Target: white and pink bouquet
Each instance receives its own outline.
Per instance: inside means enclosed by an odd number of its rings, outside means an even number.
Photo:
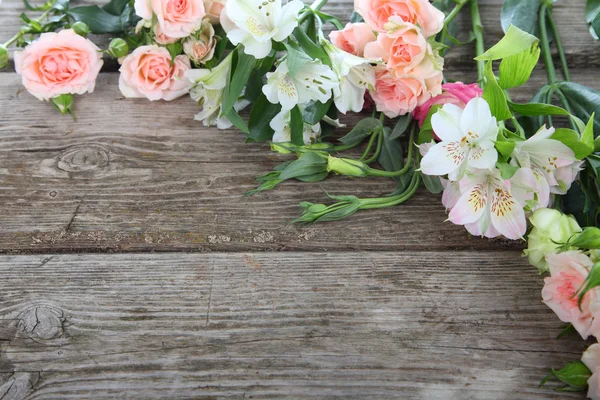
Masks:
[[[440,194],[450,222],[463,226],[471,235],[516,240],[528,239],[528,260],[546,275],[542,300],[584,338],[600,336],[600,232],[597,227],[600,210],[600,139],[596,138],[600,124],[593,111],[600,109],[600,93],[571,81],[563,47],[553,19],[551,1],[504,1],[502,21],[506,36],[486,52],[478,0],[357,0],[348,24],[322,10],[328,0],[318,0],[309,6],[298,0],[112,0],[104,6],[71,6],[68,0],[50,0],[41,7],[25,6],[43,14],[35,20],[23,15],[24,27],[0,48],[0,69],[9,64],[8,47],[14,44],[23,49],[14,53],[14,66],[28,92],[39,99],[52,102],[63,114],[75,112],[74,96],[93,92],[100,69],[110,56],[120,64],[119,88],[124,97],[166,102],[187,95],[197,104],[199,126],[240,129],[248,142],[268,142],[270,149],[290,159],[257,179],[259,186],[248,194],[269,190],[288,179],[318,183],[333,174],[354,178],[389,177],[396,189],[386,197],[361,198],[351,195],[330,196],[334,204],[300,203],[304,213],[294,222],[310,223],[341,220],[359,211],[390,207],[408,201],[422,184],[434,194]],[[584,390],[588,384],[591,398],[600,398],[600,348],[596,343],[584,354],[583,359],[551,374],[572,390]],[[451,70],[444,70],[444,55],[455,46],[473,43],[477,54],[472,68],[478,83],[453,82]],[[510,91],[525,84],[542,56],[549,81],[525,104],[511,101]],[[457,16],[469,8],[472,31],[464,44],[454,36]],[[361,113],[361,119],[343,136],[336,134],[348,113]],[[111,41],[103,51],[86,36],[90,34],[110,35]],[[600,17],[592,0],[587,17],[595,35]],[[551,52],[551,36],[558,51],[563,78],[559,79]]]

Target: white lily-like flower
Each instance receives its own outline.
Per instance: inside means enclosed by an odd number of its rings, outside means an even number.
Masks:
[[[325,39],[320,40],[332,62],[332,70],[339,78],[339,85],[333,89],[334,97],[334,102],[337,108],[341,113],[345,114],[349,111],[358,112],[362,111],[364,104],[364,97],[366,90],[374,90],[375,86],[375,70],[371,65],[369,60],[353,55],[342,50],[335,46]]]
[[[298,25],[298,13],[305,5],[299,0],[293,0],[282,7],[282,0],[228,0],[221,15],[221,25],[227,33],[227,37],[234,45],[243,44],[245,53],[261,59],[267,56],[272,51],[272,40],[279,42],[284,41]]]
[[[275,71],[271,73],[267,73],[267,84],[263,86],[262,90],[269,102],[275,104],[280,103],[283,110],[290,110],[299,104],[305,104],[312,100],[317,100],[323,103],[327,102],[331,98],[333,89],[338,86],[339,82],[333,71],[328,66],[324,65],[318,60],[311,61],[305,64],[292,76],[285,59],[278,66]]]
[[[460,190],[462,194],[449,213],[449,221],[459,225],[463,225],[471,234],[491,238],[503,235],[508,238],[514,240],[522,238],[526,231],[527,225],[523,205],[511,192],[511,183],[502,179],[499,169],[491,170],[475,170],[465,176],[460,182]]]
[[[581,162],[578,162],[572,149],[561,142],[551,138],[555,131],[552,127],[547,129],[544,125],[535,135],[525,141],[517,142],[513,154],[513,165],[518,161],[519,166],[533,169],[536,174],[544,176],[550,188],[550,193],[565,194],[568,189],[576,178],[577,174],[581,169]]]
[[[281,110],[270,122],[270,127],[275,131],[271,142],[280,143],[291,142],[291,112],[288,110]],[[304,123],[303,134],[303,140],[305,145],[315,144],[316,140],[321,134],[321,127],[319,123],[312,125]]]
[[[496,118],[492,116],[488,103],[482,98],[477,97],[469,101],[464,110],[454,104],[446,104],[436,113],[432,117],[431,121],[433,129],[441,140],[441,142],[433,146],[421,160],[421,171],[428,175],[436,175],[440,176],[448,174],[449,179],[453,181],[460,180],[468,170],[475,169],[490,170],[494,168],[498,158],[498,154],[494,147],[494,142],[497,138],[498,130]]]
[[[223,93],[226,85],[227,79],[231,69],[231,56],[227,56],[219,65],[212,69],[193,69],[186,71],[186,77],[192,81],[194,85],[190,90],[190,96],[202,108],[200,112],[196,114],[195,119],[203,122],[204,126],[210,126],[215,125],[220,129],[227,129],[233,125],[225,116],[221,115]],[[244,100],[239,100],[234,104],[234,108],[237,112],[247,106],[250,103]]]

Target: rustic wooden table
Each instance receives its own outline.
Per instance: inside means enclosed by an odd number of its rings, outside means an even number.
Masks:
[[[557,342],[561,323],[540,300],[541,278],[521,255],[521,244],[470,238],[463,229],[448,223],[439,197],[422,191],[401,207],[359,214],[345,221],[307,227],[288,224],[298,213],[299,200],[324,201],[320,185],[289,182],[268,193],[244,197],[256,176],[282,161],[262,145],[247,145],[238,131],[206,129],[192,119],[197,108],[187,97],[167,104],[125,99],[118,92],[116,66],[107,64],[94,94],[77,99],[77,121],[61,116],[23,91],[13,67],[0,73],[0,277],[0,399],[131,398],[444,398],[582,398],[582,394],[561,394],[536,386],[549,369],[579,358],[586,345],[574,335]],[[562,0],[555,6],[574,80],[600,89],[598,48],[585,27],[583,0]],[[389,180],[328,179],[322,186],[332,193],[383,194],[390,190]],[[471,48],[453,51],[446,61],[450,78],[472,81],[475,75]],[[20,12],[26,11],[19,0],[5,0],[0,6],[0,42],[18,29]],[[500,38],[500,0],[480,1],[488,45]],[[518,91],[517,100],[524,101],[546,80],[542,69],[526,87]],[[351,0],[332,0],[328,11],[349,17]]]

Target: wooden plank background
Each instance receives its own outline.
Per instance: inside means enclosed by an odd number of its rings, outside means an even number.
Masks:
[[[346,221],[310,226],[288,225],[299,214],[298,201],[327,202],[320,185],[287,182],[272,191],[245,198],[242,193],[255,187],[254,177],[287,159],[258,144],[247,145],[238,131],[206,129],[192,119],[197,107],[186,97],[167,104],[125,99],[118,92],[116,66],[108,62],[93,95],[77,97],[77,121],[63,117],[22,90],[19,78],[11,68],[0,73],[0,211],[0,265],[0,399],[161,398],[563,398],[548,388],[536,388],[548,369],[578,358],[586,345],[574,335],[557,342],[561,322],[540,302],[541,279],[520,255],[523,243],[473,238],[448,222],[439,198],[422,190],[404,206],[358,214]],[[583,0],[560,0],[555,11],[575,80],[600,90],[598,48],[585,27]],[[328,192],[373,196],[393,191],[390,179],[359,180],[337,177],[321,183]],[[471,45],[449,53],[446,70],[450,79],[472,81],[475,77]],[[502,37],[499,19],[501,0],[481,0],[481,10],[489,46]],[[25,10],[19,0],[5,0],[0,6],[0,42],[18,30],[18,15]],[[530,83],[512,93],[516,101],[526,101],[545,81],[544,70],[538,70]],[[351,8],[349,0],[334,0],[326,10],[347,18]],[[346,131],[360,117],[348,116]]]

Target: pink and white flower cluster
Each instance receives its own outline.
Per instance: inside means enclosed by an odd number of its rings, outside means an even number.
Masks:
[[[446,177],[442,181],[445,187],[442,202],[449,211],[449,221],[462,226],[463,224],[470,234],[492,238],[502,236],[511,239],[522,239],[527,229],[526,214],[549,206],[552,200],[551,195],[566,193],[580,170],[581,162],[577,160],[572,150],[560,141],[551,138],[555,129],[543,128],[528,140],[517,141],[509,163],[504,165],[505,169],[512,169],[512,174],[508,177],[498,168],[499,155],[495,145],[498,140],[499,129],[496,119],[492,115],[488,104],[482,97],[474,97],[462,108],[462,100],[447,94],[440,101],[449,101],[431,117],[431,124],[439,142],[422,146],[421,171],[428,175]],[[424,112],[419,110],[418,116]]]
[[[391,118],[410,113],[414,110],[442,92],[443,60],[431,44],[431,39],[443,28],[444,14],[426,0],[359,0],[355,6],[364,19],[364,23],[349,23],[342,31],[335,31],[330,34],[331,43],[346,52],[378,63],[375,69],[375,84],[369,93],[378,111]]]

